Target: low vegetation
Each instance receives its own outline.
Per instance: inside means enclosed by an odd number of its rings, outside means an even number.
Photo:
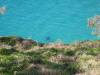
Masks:
[[[99,40],[95,41],[90,41],[80,42],[68,45],[58,44],[58,45],[56,44],[52,45],[52,46],[48,44],[40,44],[42,43],[37,44],[36,42],[31,41],[31,45],[30,42],[26,42],[23,45],[23,41],[27,40],[22,38],[18,39],[19,38],[15,39],[17,37],[2,37],[2,40],[0,37],[0,75],[100,75],[100,42]],[[26,48],[28,47],[24,47],[28,45],[30,47]]]

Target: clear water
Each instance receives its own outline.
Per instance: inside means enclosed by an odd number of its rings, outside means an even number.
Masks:
[[[35,40],[37,40],[41,42],[56,41],[54,40],[60,39],[64,41],[65,43],[69,43],[74,41],[77,40],[90,40],[99,39],[91,34],[91,30],[88,28],[87,23],[87,19],[92,16],[96,15],[100,15],[100,0],[0,0],[0,6],[5,6],[7,7],[7,11],[4,15],[0,15],[0,36],[4,36],[11,35],[21,36],[27,38],[31,38]]]

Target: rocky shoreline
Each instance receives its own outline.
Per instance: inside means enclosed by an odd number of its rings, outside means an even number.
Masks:
[[[20,49],[28,49],[32,47],[33,46],[37,46],[35,45],[42,46],[45,44],[41,43],[40,43],[31,39],[25,39],[21,37],[11,36],[4,36],[6,37],[1,36],[0,39],[0,47],[2,45],[14,47],[17,49],[17,48]]]

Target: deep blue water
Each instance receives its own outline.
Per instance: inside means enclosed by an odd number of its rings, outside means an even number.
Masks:
[[[87,23],[87,19],[92,16],[96,15],[100,15],[100,0],[0,0],[0,7],[5,6],[7,7],[7,11],[4,15],[0,15],[0,36],[5,36],[12,35],[21,36],[27,38],[31,38],[35,40],[37,40],[41,42],[54,41],[58,39],[60,39],[64,41],[65,43],[72,42],[76,40],[91,40],[98,39],[97,37],[91,34],[91,30],[88,28]]]

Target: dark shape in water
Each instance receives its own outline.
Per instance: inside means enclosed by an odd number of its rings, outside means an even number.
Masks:
[[[48,35],[45,39],[46,41],[50,41],[51,39]]]

